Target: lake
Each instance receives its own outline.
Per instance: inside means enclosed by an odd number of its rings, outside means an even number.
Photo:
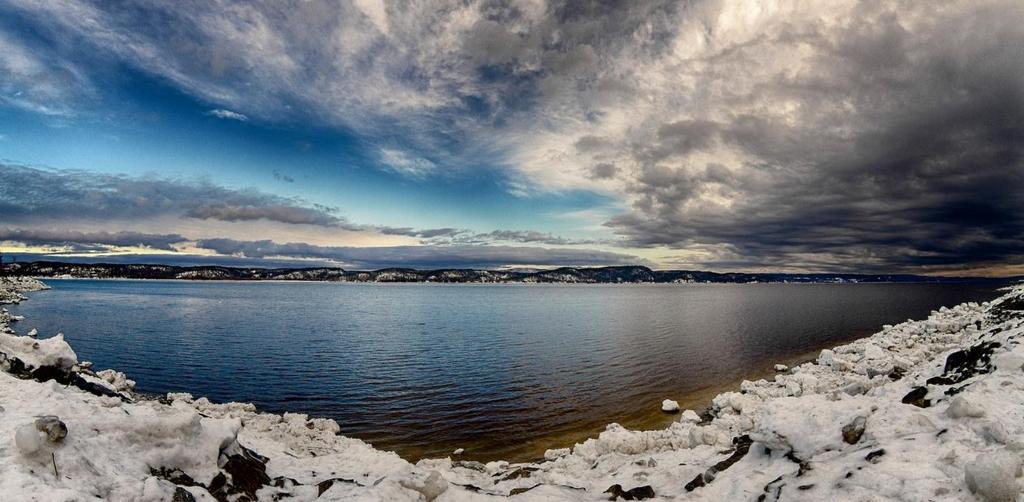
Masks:
[[[479,285],[67,280],[46,280],[54,289],[30,294],[30,300],[9,309],[28,318],[14,326],[20,334],[36,326],[43,337],[63,332],[82,360],[123,371],[138,382],[137,390],[151,393],[188,392],[217,401],[251,401],[265,411],[292,411],[337,419],[344,433],[412,459],[447,455],[456,448],[466,448],[464,459],[534,459],[547,448],[568,446],[616,422],[631,428],[665,427],[673,418],[660,412],[661,399],[676,399],[685,407],[701,407],[718,392],[734,387],[740,379],[769,376],[776,362],[792,363],[813,358],[813,352],[875,332],[884,324],[926,317],[931,310],[968,301],[985,301],[997,296],[994,285],[858,284],[585,285]]]

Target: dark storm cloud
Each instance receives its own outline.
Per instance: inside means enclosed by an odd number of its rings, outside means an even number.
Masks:
[[[34,246],[68,246],[77,251],[87,251],[106,250],[109,246],[124,247],[144,247],[160,250],[170,251],[174,250],[173,245],[188,240],[179,234],[150,234],[134,232],[84,232],[54,229],[22,229],[0,228],[0,241],[12,241]]]
[[[794,122],[769,115],[738,115],[730,122],[694,129],[673,123],[658,128],[658,139],[679,135],[682,143],[661,143],[636,157],[642,168],[629,189],[636,195],[633,211],[612,219],[607,224],[639,246],[690,247],[700,245],[719,245],[720,257],[703,262],[716,267],[803,265],[814,268],[895,269],[1020,262],[1024,257],[1024,87],[1024,27],[1024,7],[1006,4],[1007,9],[983,8],[927,23],[912,33],[898,23],[895,13],[870,11],[838,33],[813,38],[817,52],[815,63],[801,75],[783,74],[757,88],[757,94],[743,97],[772,103],[796,98],[806,107]],[[712,137],[749,158],[741,170],[679,168],[661,160],[706,146]],[[711,192],[730,201],[728,206],[703,206]]]
[[[616,265],[642,263],[637,257],[624,254],[599,251],[568,249],[551,249],[532,247],[463,245],[444,246],[345,247],[341,246],[320,246],[301,243],[278,244],[271,241],[241,241],[230,239],[205,239],[197,242],[197,247],[211,250],[224,255],[249,258],[279,257],[323,260],[340,263],[351,268],[371,269],[388,267],[433,268],[490,268],[511,265],[559,265],[563,266],[580,265]]]
[[[337,217],[318,209],[278,204],[270,204],[262,206],[246,205],[232,205],[224,203],[216,203],[212,204],[205,204],[188,210],[186,216],[199,219],[212,219],[231,222],[240,221],[266,220],[292,224],[303,224],[323,226],[338,226],[342,221]]]

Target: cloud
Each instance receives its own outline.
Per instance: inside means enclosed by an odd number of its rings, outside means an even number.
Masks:
[[[149,221],[166,226],[169,220],[184,220],[176,228],[185,233],[191,233],[196,220],[220,222],[217,226],[202,228],[200,234],[223,236],[231,223],[272,222],[287,225],[305,225],[317,227],[330,236],[333,230],[415,238],[441,256],[440,247],[451,247],[453,256],[476,256],[482,260],[492,251],[470,254],[467,247],[509,242],[572,246],[598,243],[590,240],[575,240],[530,230],[481,232],[449,227],[424,229],[355,223],[339,215],[336,208],[248,189],[231,189],[203,181],[186,181],[155,177],[139,177],[93,173],[82,171],[45,169],[0,163],[0,214],[4,215],[4,224],[23,226],[30,229],[0,229],[0,239],[35,245],[73,245],[80,250],[93,250],[94,246],[139,246],[172,251],[172,244],[194,240],[176,233],[154,234],[131,232],[84,232],[68,228],[98,226],[117,228]],[[612,256],[584,249],[565,254],[546,251],[531,255],[525,251],[516,251],[531,263],[549,257],[559,262],[587,255],[606,262]],[[314,256],[299,254],[299,258],[341,259],[345,255],[369,263],[368,258],[353,251],[346,255],[334,253],[348,248],[331,248],[330,253]],[[247,246],[246,255],[253,258],[266,256],[259,247]],[[302,248],[303,244],[295,244],[289,249],[321,251],[318,247]],[[261,227],[267,232],[280,232],[280,228]],[[236,241],[205,240],[209,243],[223,243]],[[220,246],[213,250],[234,254]],[[285,249],[267,240],[276,250]],[[407,251],[418,260],[427,259]],[[312,231],[313,238],[324,234]]]
[[[233,111],[225,109],[212,109],[205,113],[205,115],[210,116],[216,117],[222,119],[232,120],[244,122],[250,120],[246,115]]]
[[[22,229],[0,228],[0,241],[18,242],[23,244],[37,246],[69,246],[75,250],[98,250],[96,246],[135,247],[143,247],[158,250],[171,251],[175,249],[173,245],[189,240],[178,234],[151,234],[135,232],[84,232],[62,229]]]
[[[302,243],[279,244],[271,241],[241,241],[229,239],[204,239],[195,243],[198,247],[214,251],[220,254],[250,258],[283,258],[325,260],[342,264],[348,268],[369,269],[392,267],[428,268],[492,268],[513,265],[543,266],[616,265],[646,263],[641,259],[627,254],[590,250],[568,249],[552,249],[536,247],[496,246],[432,246],[357,247],[319,246]]]
[[[608,244],[608,242],[604,242],[591,239],[573,239],[548,233],[541,232],[533,230],[495,230],[495,231],[484,233],[480,233],[464,236],[460,239],[463,242],[503,242],[536,243],[551,245],[581,245]]]
[[[380,150],[380,159],[383,165],[389,169],[399,174],[412,178],[423,178],[435,171],[437,166],[431,161],[427,159],[413,156],[405,152],[399,150],[388,148]]]
[[[291,224],[300,224],[324,226],[336,226],[343,227],[348,226],[345,220],[314,208],[299,207],[292,205],[274,204],[258,206],[250,205],[232,205],[224,203],[213,203],[191,208],[185,215],[192,218],[203,219],[211,219],[231,222],[244,221],[265,220]]]
[[[53,117],[69,117],[75,115],[76,104],[80,101],[95,98],[95,88],[83,69],[72,61],[46,59],[29,45],[6,33],[0,25],[0,104]],[[0,16],[4,12],[0,8]]]
[[[288,224],[318,225],[350,230],[366,230],[364,226],[354,224],[335,214],[336,209],[296,199],[270,194],[252,189],[231,189],[205,181],[187,181],[150,176],[139,177],[93,173],[84,171],[44,169],[12,164],[0,164],[0,214],[4,214],[6,223],[50,223],[64,219],[90,219],[102,221],[136,220],[169,216],[230,222],[264,220]]]
[[[276,170],[273,171],[273,176],[275,180],[282,181],[288,183],[292,183],[296,180],[291,176]]]
[[[882,270],[1022,261],[1024,124],[1024,4],[1011,0],[900,2],[845,0],[819,5],[796,1],[709,0],[693,2],[514,1],[424,2],[389,10],[384,2],[299,3],[286,10],[259,3],[117,4],[80,0],[48,1],[12,0],[3,9],[33,23],[50,53],[44,59],[22,37],[0,31],[1,99],[14,106],[55,114],[69,113],[95,89],[83,68],[105,58],[157,76],[200,100],[267,120],[325,124],[355,130],[387,169],[416,180],[485,163],[508,170],[501,181],[514,196],[589,190],[616,198],[626,210],[605,223],[629,245],[663,249],[683,262],[727,268],[788,265],[819,269],[857,267]],[[302,204],[242,200],[204,210],[227,217],[277,213],[267,208]],[[102,206],[135,205],[138,211],[155,211],[152,206],[93,193]]]

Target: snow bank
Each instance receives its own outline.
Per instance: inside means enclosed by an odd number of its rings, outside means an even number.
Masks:
[[[343,435],[337,422],[296,414],[265,414],[244,403],[217,404],[186,394],[171,394],[156,401],[133,394],[134,381],[115,371],[92,372],[59,337],[41,341],[9,334],[10,315],[0,310],[0,351],[5,354],[0,390],[0,500],[404,500],[473,501],[508,497],[517,500],[590,500],[664,498],[689,500],[1019,500],[1024,440],[1024,287],[1017,287],[994,302],[939,309],[927,319],[887,327],[870,337],[822,352],[815,362],[781,370],[772,380],[744,381],[739,390],[716,396],[708,417],[687,410],[666,430],[632,431],[613,423],[597,437],[571,447],[549,451],[544,462],[521,464],[432,459],[412,463]],[[0,298],[23,299],[16,291],[40,287],[28,281],[0,283]],[[38,419],[52,415],[67,427],[67,437],[42,433]],[[32,448],[16,448],[18,431]]]

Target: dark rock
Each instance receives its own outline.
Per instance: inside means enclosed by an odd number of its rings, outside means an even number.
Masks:
[[[69,369],[55,366],[44,366],[37,368],[30,368],[20,358],[8,356],[4,353],[0,353],[0,361],[4,362],[5,371],[21,379],[29,379],[41,382],[53,380],[63,385],[76,387],[94,395],[120,398],[123,401],[132,401],[123,395],[115,392],[104,386],[86,380]]]
[[[168,481],[176,485],[187,486],[199,486],[199,484],[181,470],[177,468],[171,469],[162,467],[158,469],[151,469],[150,471],[151,475]]]
[[[926,397],[928,390],[926,387],[917,387],[913,389],[906,395],[902,398],[901,402],[905,404],[910,404],[922,408],[930,407],[931,403]]]
[[[499,480],[504,481],[529,477],[531,473],[539,469],[534,467],[523,466],[515,469],[511,471],[506,475]]]
[[[509,497],[523,493],[527,492],[542,485],[538,483],[527,487],[523,487],[513,488],[509,493]]]
[[[229,448],[237,449],[237,453],[228,454],[222,449],[221,454],[228,457],[222,468],[222,472],[218,473],[207,488],[211,495],[220,502],[233,501],[256,500],[256,492],[263,487],[271,484],[271,480],[266,473],[265,463],[268,459],[240,445],[234,443]],[[225,474],[230,475],[229,479]]]
[[[798,464],[798,471],[795,477],[801,477],[807,472],[811,470],[809,463],[797,457],[794,452],[790,451],[784,456],[789,460],[794,463]]]
[[[991,362],[991,354],[1002,345],[997,342],[984,342],[967,349],[955,351],[947,356],[942,376],[933,377],[927,380],[927,384],[940,385],[951,385],[960,383],[976,375],[990,373],[993,369]]]
[[[714,480],[718,473],[725,470],[743,458],[748,453],[753,441],[747,434],[733,439],[733,443],[737,446],[731,456],[717,463],[713,466],[709,468],[703,473],[698,475],[688,483],[684,487],[687,492],[692,491],[697,488],[704,486]]]
[[[888,374],[888,378],[893,381],[901,380],[905,374],[905,370],[898,367],[894,367],[890,373]]]
[[[269,485],[271,480],[266,473],[265,464],[249,450],[241,447],[242,454],[229,456],[223,467],[224,471],[231,475],[231,486],[235,489],[255,498],[256,492],[264,486]]]
[[[196,502],[195,497],[187,490],[180,486],[177,486],[174,493],[172,498],[172,502]]]
[[[864,434],[865,430],[866,421],[865,417],[858,416],[853,421],[842,428],[842,434],[844,441],[848,444],[854,444],[858,442]]]
[[[68,435],[68,427],[56,416],[48,415],[39,418],[35,420],[34,424],[37,430],[46,433],[48,441],[56,443],[63,440]]]
[[[358,484],[353,480],[342,478],[331,478],[333,479],[324,480],[317,484],[318,493],[318,497],[322,495],[328,490],[336,483]]]
[[[781,491],[785,484],[781,475],[765,485],[763,492],[757,499],[758,502],[777,501],[781,495]]]
[[[865,458],[868,462],[877,463],[882,456],[887,452],[883,449],[879,449],[871,452],[866,455]]]
[[[801,485],[797,487],[798,489],[799,490],[804,491],[812,489],[815,485],[813,484],[808,484],[806,485]]]
[[[483,472],[487,469],[483,463],[476,461],[467,461],[457,460],[452,462],[452,467],[460,467],[477,471]]]
[[[296,480],[292,478],[284,477],[275,477],[271,482],[271,486],[284,489],[289,489],[298,486],[302,486],[302,484]]]
[[[228,500],[226,491],[228,487],[227,484],[227,478],[222,471],[213,478],[207,488],[211,495],[220,502],[224,502]]]
[[[622,486],[616,483],[604,492],[611,494],[611,500],[616,500],[620,499],[627,500],[642,500],[652,498],[654,498],[656,495],[652,487],[648,485],[633,488],[629,490],[623,490]]]

